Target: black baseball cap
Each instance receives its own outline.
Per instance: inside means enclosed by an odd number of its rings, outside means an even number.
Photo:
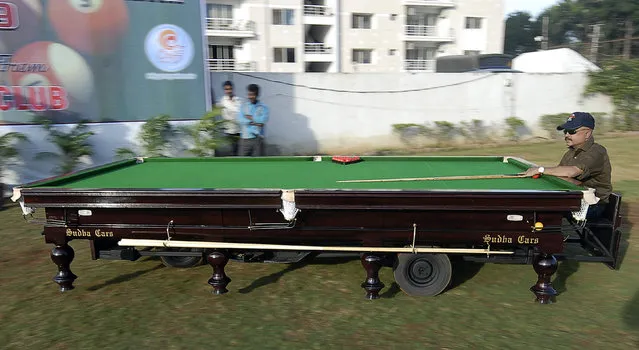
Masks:
[[[561,130],[565,129],[570,130],[575,130],[580,127],[587,127],[591,129],[595,129],[595,121],[593,117],[590,113],[584,112],[575,112],[570,115],[565,123],[561,125],[557,126],[557,130]]]

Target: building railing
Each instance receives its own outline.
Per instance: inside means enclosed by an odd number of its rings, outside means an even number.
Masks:
[[[207,30],[230,31],[242,31],[255,32],[255,22],[251,20],[236,19],[230,18],[207,18],[206,21],[207,25],[206,28]]]
[[[425,6],[434,5],[455,5],[456,1],[457,0],[404,0],[404,4],[407,5],[421,5]]]
[[[331,16],[332,14],[331,8],[329,6],[321,5],[304,5],[304,15],[311,16]]]
[[[404,71],[435,71],[435,60],[413,59],[405,59],[404,62]]]
[[[446,34],[442,35],[441,34],[436,26],[422,25],[404,25],[405,29],[404,31],[407,36],[431,37],[435,38],[436,37],[448,37],[452,38],[453,34],[452,28],[447,36]]]
[[[257,66],[255,61],[247,61],[243,62],[232,59],[208,59],[208,67],[209,71],[255,71]]]
[[[324,43],[305,43],[304,50],[305,53],[310,54],[330,54],[334,51],[331,47],[327,47]]]

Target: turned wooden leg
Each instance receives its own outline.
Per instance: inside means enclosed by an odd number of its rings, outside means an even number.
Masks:
[[[366,280],[361,285],[367,292],[365,297],[370,300],[377,299],[379,298],[379,291],[384,288],[384,285],[379,278],[379,271],[382,266],[382,257],[371,253],[364,253],[361,258],[361,262],[367,273]]]
[[[231,280],[225,273],[224,270],[225,265],[227,264],[229,260],[228,255],[223,252],[219,251],[214,251],[207,255],[207,262],[211,265],[213,269],[213,273],[212,277],[208,280],[208,284],[210,284],[213,288],[212,293],[217,295],[226,293],[229,291],[225,288]]]
[[[51,252],[51,258],[58,268],[58,273],[54,276],[53,281],[59,285],[61,293],[67,291],[74,289],[73,283],[77,276],[73,274],[70,269],[70,265],[74,258],[74,251],[67,243],[54,247]]]
[[[556,290],[552,287],[551,278],[558,268],[558,263],[555,257],[551,254],[543,254],[543,253],[536,256],[533,261],[533,267],[538,276],[537,283],[529,289],[536,295],[536,302],[543,304],[549,304],[553,302],[552,298],[558,294]]]

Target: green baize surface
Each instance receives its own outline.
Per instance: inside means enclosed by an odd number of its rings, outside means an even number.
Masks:
[[[84,189],[109,188],[172,189],[424,189],[449,190],[580,190],[581,188],[562,180],[548,176],[539,179],[525,178],[421,181],[361,183],[337,183],[338,180],[402,178],[510,174],[522,173],[527,167],[516,161],[503,162],[501,157],[362,157],[363,161],[345,165],[332,162],[330,157],[323,157],[321,162],[313,161],[313,157],[265,157],[261,158],[150,158],[139,164],[132,161],[109,164],[90,171],[82,172],[40,183],[37,187],[54,187]]]

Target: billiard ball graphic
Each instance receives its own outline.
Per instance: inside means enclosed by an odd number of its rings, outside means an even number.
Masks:
[[[94,89],[94,80],[92,71],[83,57],[72,49],[59,43],[42,41],[32,43],[21,48],[13,55],[11,62],[16,64],[17,70],[24,70],[10,72],[10,80],[13,86],[20,86],[24,87],[35,86],[56,87],[52,92],[49,88],[48,94],[56,96],[55,101],[48,100],[50,107],[52,102],[58,106],[62,103],[66,103],[67,108],[72,111],[79,111],[85,108],[90,104]],[[58,87],[64,88],[65,96],[61,96],[64,100],[57,99]],[[26,67],[26,63],[31,69],[19,69],[19,67]],[[30,93],[28,89],[22,89]],[[38,92],[44,90],[38,88]]]
[[[39,35],[42,35],[42,23],[43,9],[40,0],[0,0],[0,54],[10,54],[22,46],[39,39]]]
[[[82,53],[90,55],[104,55],[114,53],[118,45],[128,30],[129,22],[128,8],[124,0],[57,0],[48,2],[48,15],[51,25],[62,42],[72,48]]]

